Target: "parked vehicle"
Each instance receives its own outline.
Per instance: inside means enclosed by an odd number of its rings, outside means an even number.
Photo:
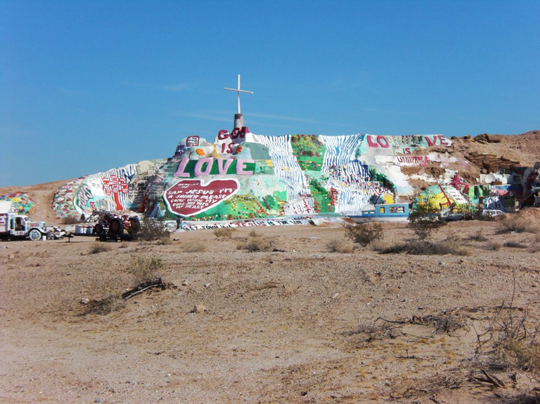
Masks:
[[[489,217],[497,217],[495,216],[506,214],[503,211],[494,209],[484,209],[482,212],[482,216]]]
[[[141,227],[139,218],[135,215],[129,215],[125,214],[121,215],[106,211],[94,210],[91,216],[85,218],[86,222],[97,222],[93,228],[93,234],[101,236],[104,235],[109,235],[119,237],[126,232],[132,236],[138,233]]]
[[[0,213],[0,238],[7,239],[29,239],[33,241],[39,240],[47,234],[46,225],[44,221],[32,221],[28,216],[12,213]]]
[[[409,215],[409,205],[406,203],[396,203],[394,204],[384,204],[372,205],[368,208],[362,210],[359,215],[348,215],[348,217],[356,222],[362,223],[363,222],[377,221],[382,222],[407,222]]]

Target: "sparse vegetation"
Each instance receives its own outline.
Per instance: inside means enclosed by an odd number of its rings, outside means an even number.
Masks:
[[[182,247],[181,247],[184,252],[194,253],[195,252],[202,252],[206,251],[207,248],[205,244],[199,241],[190,241],[182,244]]]
[[[524,244],[519,242],[515,242],[509,241],[510,242],[505,242],[504,245],[505,247],[514,248],[519,248],[523,249],[527,248],[527,245]]]
[[[327,247],[330,252],[337,253],[352,253],[354,250],[353,246],[348,243],[347,241],[343,240],[331,240],[327,245]]]
[[[379,251],[380,254],[395,254],[406,253],[412,255],[446,255],[469,256],[471,253],[467,250],[445,242],[434,242],[422,241],[416,240],[418,241],[412,241],[406,244],[397,244],[386,248]]]
[[[408,227],[412,229],[419,240],[425,240],[432,237],[434,233],[446,224],[440,215],[427,204],[419,204],[414,212],[409,215],[409,222]]]
[[[355,243],[365,247],[371,243],[376,240],[382,239],[384,235],[383,227],[380,223],[373,222],[365,223],[351,225],[345,225],[345,236],[350,239]]]
[[[140,230],[137,234],[137,239],[147,241],[151,241],[163,239],[170,238],[170,231],[166,227],[163,221],[150,218],[144,218],[142,221]]]
[[[488,243],[483,247],[485,250],[498,251],[502,248],[502,247],[501,243],[495,242],[490,242],[492,243]]]
[[[539,234],[540,230],[537,222],[529,220],[527,218],[514,215],[504,215],[499,222],[499,226],[497,230],[496,229],[496,234],[521,233],[527,232],[528,233]]]
[[[109,244],[100,242],[96,242],[92,243],[89,250],[89,254],[96,254],[104,252],[111,251],[112,248]]]
[[[244,249],[251,252],[262,251],[268,251],[272,250],[273,246],[273,240],[263,237],[251,237],[247,243],[237,245],[237,249]]]
[[[250,231],[249,236],[250,237],[258,237],[260,236],[255,229],[254,229]]]
[[[217,228],[213,230],[213,232],[214,236],[218,238],[231,238],[233,233],[234,229],[230,228]]]
[[[162,277],[165,270],[165,265],[161,258],[154,255],[145,256],[143,255],[136,255],[131,258],[128,268],[128,272],[133,276],[135,285],[151,281],[153,281]]]
[[[475,234],[469,237],[469,240],[474,241],[483,242],[488,240],[484,235],[484,231],[481,227]]]
[[[540,374],[540,322],[532,318],[527,309],[515,307],[513,303],[516,291],[516,282],[514,277],[512,296],[508,305],[503,302],[496,314],[491,320],[486,330],[482,333],[477,333],[478,346],[477,351],[480,355],[487,355],[490,366],[496,368],[508,368],[519,369]]]

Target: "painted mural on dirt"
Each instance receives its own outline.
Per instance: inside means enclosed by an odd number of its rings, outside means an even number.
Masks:
[[[84,213],[87,217],[94,210],[121,211],[127,210],[139,212],[147,187],[148,181],[166,161],[166,159],[161,160],[147,160],[103,172],[82,177],[65,184],[57,190],[54,196],[52,207],[58,217],[65,218],[69,217],[78,218]]]
[[[218,132],[213,143],[197,136],[190,136],[180,141],[173,156],[169,159],[146,161],[80,178],[65,185],[55,195],[54,208],[59,217],[77,217],[94,209],[113,210],[130,210],[143,213],[152,217],[171,219],[225,220],[326,215],[341,215],[361,210],[366,204],[378,202],[384,194],[384,200],[392,202],[400,195],[412,195],[413,189],[399,167],[427,164],[428,156],[412,155],[416,151],[434,146],[443,147],[450,146],[452,142],[441,135],[381,136],[359,134],[346,136],[305,135],[268,136],[252,134],[246,126],[229,131],[223,130]]]
[[[4,201],[11,202],[11,208],[13,212],[21,214],[31,214],[35,212],[36,206],[34,199],[30,195],[21,192],[17,192],[6,195],[0,197],[0,201]]]

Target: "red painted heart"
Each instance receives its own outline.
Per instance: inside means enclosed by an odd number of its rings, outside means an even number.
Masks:
[[[191,216],[202,212],[215,206],[234,195],[239,190],[239,184],[237,180],[233,179],[225,180],[213,180],[204,185],[198,180],[184,180],[180,181],[165,191],[164,198],[170,211],[178,215],[185,216]]]

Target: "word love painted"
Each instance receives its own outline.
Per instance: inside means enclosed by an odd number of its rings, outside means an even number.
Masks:
[[[246,164],[255,162],[251,159],[235,159],[207,158],[198,159],[193,171],[194,177],[211,175],[213,169],[219,175],[233,174],[240,175],[253,175],[254,171],[247,170]],[[191,177],[190,172],[186,172],[186,167],[191,160],[188,158],[183,158],[179,164],[178,169],[174,175],[176,177]],[[234,161],[236,161],[236,169],[234,173],[228,172],[231,166]]]
[[[413,145],[410,147],[403,147],[403,154],[411,154],[411,148],[414,149],[419,146],[425,146],[429,147],[437,145],[446,146],[450,146],[451,142],[442,135],[435,135],[429,136],[421,136],[422,141],[420,143],[422,144]],[[368,135],[366,137],[367,143],[370,148],[388,148],[395,147],[394,142],[388,139],[386,136],[380,135],[376,136]]]
[[[183,216],[192,216],[207,210],[226,200],[235,194],[239,188],[239,182],[235,179],[226,179],[222,180],[214,180],[207,183],[203,184],[201,180],[184,180],[180,181],[168,189],[164,194],[164,199],[170,211],[175,214]]]

